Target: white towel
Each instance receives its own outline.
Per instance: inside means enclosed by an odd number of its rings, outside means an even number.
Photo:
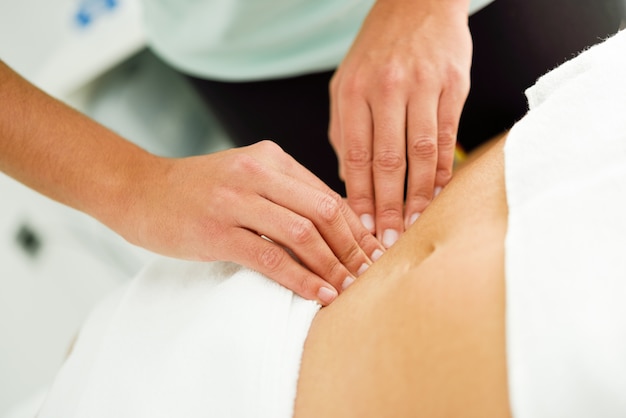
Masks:
[[[285,288],[257,273],[231,263],[197,263],[159,258],[126,287],[107,300],[93,312],[82,331],[73,353],[57,376],[39,417],[89,418],[228,417],[264,417],[279,418],[292,416],[303,345],[313,318],[320,307],[317,303],[300,298]]]
[[[531,110],[511,131],[505,147],[505,164],[507,195],[509,207],[509,224],[506,242],[507,344],[510,398],[514,418],[626,417],[626,31],[589,50],[543,77],[527,93]]]

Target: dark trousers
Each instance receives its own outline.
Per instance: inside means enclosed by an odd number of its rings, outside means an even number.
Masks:
[[[474,48],[471,76],[471,89],[460,121],[458,139],[465,150],[470,151],[493,136],[509,128],[526,113],[527,107],[524,91],[533,84],[539,76],[571,58],[586,48],[617,32],[623,19],[626,0],[497,0],[469,18]],[[335,190],[343,194],[345,189],[337,173],[337,159],[328,140],[329,106],[328,86],[333,71],[290,78],[249,82],[222,82],[188,77],[213,111],[234,143],[239,146],[248,145],[263,139],[271,139]]]

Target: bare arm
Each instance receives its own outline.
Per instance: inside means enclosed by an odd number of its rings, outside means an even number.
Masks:
[[[0,170],[29,186],[65,204],[90,214],[112,227],[116,222],[115,212],[129,210],[133,193],[132,184],[141,181],[140,175],[149,167],[154,167],[158,161],[155,157],[70,108],[44,94],[31,86],[0,61]]]
[[[375,238],[368,233],[342,199],[273,143],[267,142],[199,157],[171,159],[154,156],[35,88],[0,61],[0,170],[55,200],[92,215],[131,242],[165,255],[196,260],[224,260],[237,262],[264,273],[302,296],[328,304],[343,290],[343,285],[352,281],[381,249]],[[294,261],[284,248],[291,250],[303,263]]]

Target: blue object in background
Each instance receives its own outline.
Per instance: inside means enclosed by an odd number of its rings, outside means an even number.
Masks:
[[[97,18],[113,10],[119,6],[119,0],[81,0],[78,9],[74,17],[75,22],[81,27],[87,27],[93,23]]]

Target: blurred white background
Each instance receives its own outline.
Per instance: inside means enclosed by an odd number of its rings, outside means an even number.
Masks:
[[[209,112],[183,78],[165,66],[146,48],[141,23],[140,0],[26,0],[16,1],[0,0],[0,59],[41,88],[110,127],[130,140],[159,155],[180,156],[210,152],[230,145]],[[0,418],[32,417],[52,378],[60,366],[73,339],[92,306],[105,294],[131,278],[153,255],[129,244],[93,219],[49,200],[0,173]]]

